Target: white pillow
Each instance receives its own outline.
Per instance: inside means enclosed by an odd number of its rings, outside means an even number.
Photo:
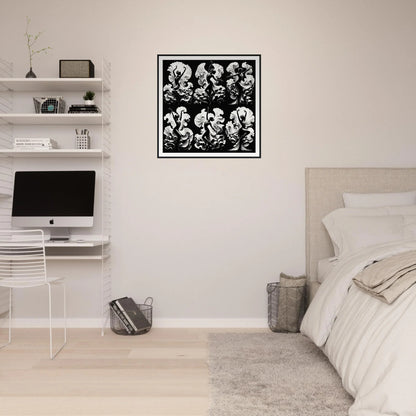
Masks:
[[[346,208],[369,208],[376,207],[397,206],[416,205],[416,191],[408,191],[410,192],[390,193],[344,193],[343,196],[344,204]]]
[[[416,205],[412,205],[410,206],[397,206],[389,207],[367,208],[340,208],[333,211],[328,214],[324,217],[322,221],[326,228],[330,236],[331,236],[333,228],[337,226],[337,223],[343,220],[343,218],[349,217],[360,216],[384,216],[395,215],[416,216]]]
[[[416,238],[416,224],[412,225],[411,221],[412,217],[416,218],[416,205],[410,206],[381,207],[377,208],[340,208],[333,211],[324,217],[322,221],[325,226],[332,241],[335,255],[340,256],[340,250],[337,243],[334,239],[337,234],[338,224],[341,224],[345,218],[360,216],[379,216],[402,215],[409,217],[408,224],[406,223],[407,230],[404,238]]]
[[[407,239],[416,239],[416,215],[404,215],[404,238]]]
[[[380,216],[356,216],[344,217],[339,221],[337,221],[335,226],[329,232],[337,256],[342,257],[357,251],[363,248],[378,244],[405,240],[404,216],[400,215]]]

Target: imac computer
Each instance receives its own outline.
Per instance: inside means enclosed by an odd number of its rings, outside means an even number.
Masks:
[[[14,178],[14,185],[12,209],[12,226],[37,228],[49,228],[51,233],[51,240],[69,240],[69,227],[93,227],[95,183],[96,171],[16,171]]]

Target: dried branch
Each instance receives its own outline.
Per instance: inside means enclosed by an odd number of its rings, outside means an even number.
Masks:
[[[26,31],[24,35],[26,37],[26,41],[28,49],[30,68],[32,68],[32,60],[33,56],[39,53],[43,52],[47,55],[48,50],[52,49],[50,46],[38,50],[34,50],[33,47],[35,43],[36,43],[38,39],[44,32],[39,32],[35,35],[30,34],[29,31],[29,27],[31,20],[27,15],[26,18]]]

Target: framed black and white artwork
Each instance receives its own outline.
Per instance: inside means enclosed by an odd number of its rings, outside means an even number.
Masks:
[[[213,158],[261,158],[260,139],[260,55],[158,55],[158,158],[208,157]]]

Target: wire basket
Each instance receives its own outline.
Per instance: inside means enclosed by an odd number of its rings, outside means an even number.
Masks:
[[[306,286],[282,286],[279,282],[267,283],[268,303],[268,325],[271,331],[276,332],[299,332],[300,326],[305,312],[306,300]]]
[[[33,97],[34,105],[35,109],[35,113],[49,114],[64,113],[65,111],[65,102],[62,96],[52,96],[48,97]]]
[[[150,327],[132,334],[128,333],[118,315],[114,311],[110,306],[110,324],[111,330],[115,333],[119,335],[141,335],[149,332],[152,326],[153,297],[146,297],[144,304],[136,304],[139,309],[143,314],[149,323]]]

